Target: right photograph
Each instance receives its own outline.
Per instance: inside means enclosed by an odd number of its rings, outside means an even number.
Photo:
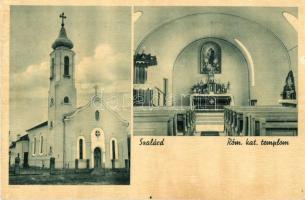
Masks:
[[[297,108],[298,86],[298,9],[293,7],[167,7],[146,6],[134,8],[134,44],[133,107],[134,117],[133,132],[135,136],[298,136],[298,112]]]

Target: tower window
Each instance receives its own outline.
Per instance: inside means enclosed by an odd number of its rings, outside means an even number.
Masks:
[[[100,114],[99,111],[96,111],[95,114],[95,118],[97,122],[100,118]]]
[[[64,97],[64,103],[69,103],[69,97],[65,96],[67,97]]]
[[[52,58],[51,65],[51,78],[50,76],[51,80],[55,75],[55,60],[56,59]]]
[[[66,56],[64,58],[64,76],[69,76],[69,58],[70,57]]]

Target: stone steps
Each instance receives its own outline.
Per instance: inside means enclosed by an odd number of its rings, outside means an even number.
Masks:
[[[203,123],[211,124],[209,123],[216,124],[223,124],[224,122],[224,114],[222,113],[196,113],[196,125],[197,123],[200,124],[205,124]]]
[[[201,133],[199,132],[206,131],[212,131],[219,132],[220,136],[224,129],[224,113],[222,112],[197,112],[196,115],[196,124],[195,122],[196,128],[196,132]]]

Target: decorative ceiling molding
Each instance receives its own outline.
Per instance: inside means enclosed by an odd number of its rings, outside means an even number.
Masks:
[[[235,41],[240,47],[244,52],[244,56],[245,55],[248,62],[249,71],[252,73],[250,73],[251,75],[251,86],[255,86],[255,73],[254,64],[251,54],[246,47],[242,42],[235,38],[234,41],[235,39]]]

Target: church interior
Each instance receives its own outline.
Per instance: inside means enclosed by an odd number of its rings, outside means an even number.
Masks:
[[[161,136],[296,136],[298,119],[297,106],[298,72],[298,37],[297,22],[298,12],[297,8],[225,7],[135,7],[135,40],[133,95],[134,123],[134,135]]]

